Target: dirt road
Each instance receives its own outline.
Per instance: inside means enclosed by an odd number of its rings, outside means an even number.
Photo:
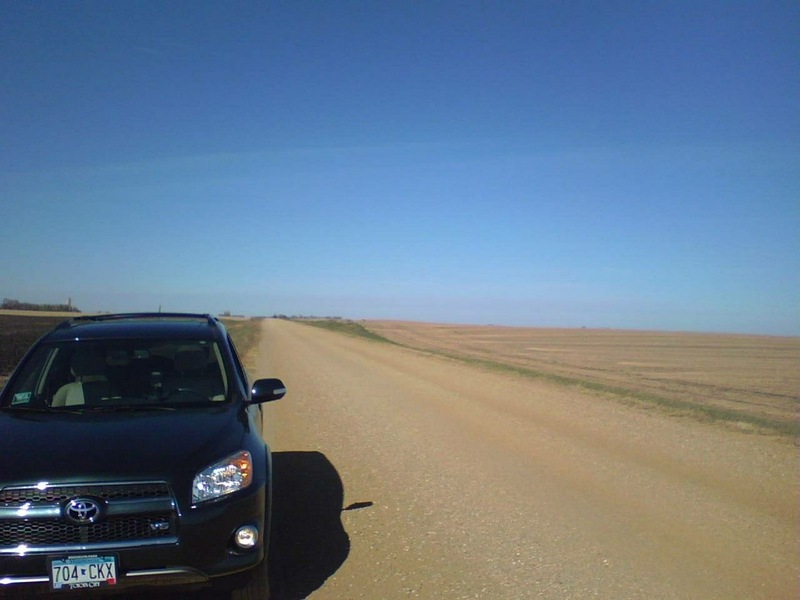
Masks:
[[[278,598],[488,598],[797,599],[800,562],[798,547],[798,448],[789,441],[732,431],[629,407],[574,389],[528,380],[290,322],[266,319],[254,375],[282,377],[290,390],[286,398],[266,408],[266,434],[275,454],[275,474],[279,495],[274,524],[279,536],[274,549],[281,556],[276,585]]]

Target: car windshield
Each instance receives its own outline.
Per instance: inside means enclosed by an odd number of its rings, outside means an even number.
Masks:
[[[94,410],[197,406],[205,406],[224,402],[228,396],[228,379],[218,344],[209,340],[194,340],[147,339],[141,340],[73,341],[40,345],[26,360],[11,385],[3,408],[35,410]]]

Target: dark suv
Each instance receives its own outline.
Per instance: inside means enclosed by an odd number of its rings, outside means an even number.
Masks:
[[[0,594],[8,590],[41,591],[124,589],[130,586],[178,584],[201,585],[216,583],[217,590],[236,597],[268,597],[267,559],[272,496],[270,449],[261,437],[262,419],[261,403],[281,398],[287,392],[279,379],[260,379],[251,386],[231,339],[221,321],[208,315],[140,313],[75,318],[62,323],[32,346],[0,394]]]

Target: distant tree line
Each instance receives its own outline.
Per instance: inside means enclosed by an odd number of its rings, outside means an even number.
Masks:
[[[23,302],[13,299],[4,298],[0,307],[0,309],[13,310],[41,311],[60,312],[82,312],[77,308],[69,304],[43,304]]]
[[[273,314],[271,318],[290,320],[294,319],[301,320],[342,320],[342,316],[327,316],[299,315],[294,315],[288,316],[284,314]]]

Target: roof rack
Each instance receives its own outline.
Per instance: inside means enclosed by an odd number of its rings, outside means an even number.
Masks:
[[[217,318],[207,313],[190,313],[168,312],[139,312],[137,313],[118,313],[94,315],[90,315],[74,317],[63,322],[59,327],[68,327],[74,324],[84,322],[97,322],[119,320],[146,319],[195,319],[207,321],[211,325],[217,322]]]

